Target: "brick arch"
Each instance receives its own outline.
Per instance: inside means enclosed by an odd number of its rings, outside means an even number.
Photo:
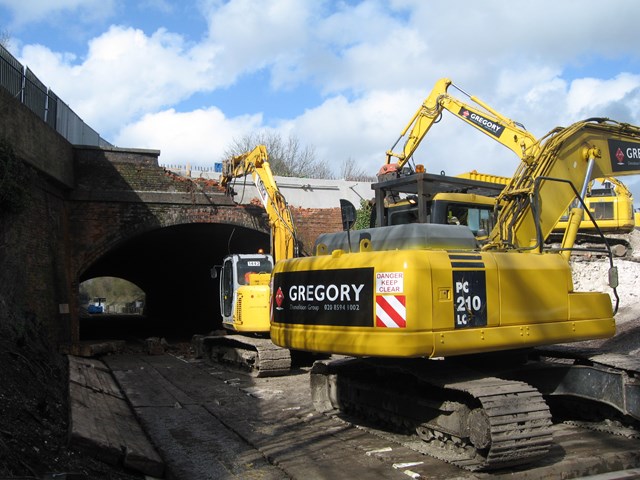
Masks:
[[[195,205],[188,207],[181,205],[176,205],[171,208],[163,207],[161,212],[145,206],[146,215],[141,212],[141,204],[131,204],[128,212],[119,211],[119,215],[110,216],[111,221],[97,222],[103,227],[96,230],[102,231],[102,235],[90,234],[92,222],[89,215],[84,221],[79,218],[75,218],[75,225],[85,225],[84,232],[74,236],[74,249],[76,254],[71,257],[76,259],[73,269],[76,282],[88,268],[111,250],[140,235],[168,227],[198,223],[233,225],[246,228],[267,234],[270,232],[265,211],[261,208],[253,206],[242,206],[206,207]],[[136,222],[122,222],[127,218],[135,218]],[[93,208],[101,208],[93,204]]]
[[[221,321],[211,298],[218,296],[208,270],[219,264],[228,251],[228,240],[236,226],[243,230],[230,243],[235,252],[247,253],[269,245],[269,231],[264,212],[261,208],[228,207],[216,209],[181,205],[172,208],[140,210],[139,205],[129,205],[127,209],[119,206],[118,214],[105,218],[99,231],[95,231],[87,224],[75,238],[78,256],[72,267],[75,273],[72,287],[73,305],[78,305],[79,281],[107,275],[130,280],[143,290],[147,296],[146,307],[154,329],[192,329],[191,333],[205,332],[217,327],[206,322]],[[81,339],[81,320],[79,316],[70,325],[72,339]],[[140,221],[130,223],[121,220],[133,215]],[[173,295],[181,299],[190,298],[185,302],[172,302]],[[176,323],[171,320],[182,315],[185,321]]]

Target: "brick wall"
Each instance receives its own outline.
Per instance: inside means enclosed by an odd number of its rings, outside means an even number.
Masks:
[[[299,240],[302,244],[302,252],[309,255],[313,253],[313,248],[315,240],[321,233],[334,232],[342,230],[342,224],[340,208],[317,209],[297,208],[292,208],[291,210],[297,230]]]
[[[8,93],[4,88],[0,88],[0,137],[10,143],[18,156],[31,166],[67,187],[73,187],[73,148],[71,144],[26,107]]]
[[[62,192],[56,186],[57,182],[51,183],[34,172],[31,176],[33,181],[29,187],[29,198],[21,212],[14,214],[0,211],[0,323],[10,336],[15,336],[17,340],[34,341],[29,332],[42,332],[54,345],[70,335],[66,306],[69,302],[71,285],[67,261],[69,257],[66,236],[67,215]]]

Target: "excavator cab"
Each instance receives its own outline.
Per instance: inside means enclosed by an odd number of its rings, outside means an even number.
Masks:
[[[233,254],[225,257],[221,270],[220,293],[220,307],[224,328],[236,331],[249,331],[253,332],[262,330],[266,327],[268,332],[269,320],[269,285],[270,277],[273,267],[273,260],[270,254]],[[260,330],[251,330],[257,328],[260,324]]]
[[[633,212],[633,195],[621,181],[612,177],[593,180],[590,184],[584,199],[586,206],[598,224],[599,229],[603,232],[617,234],[628,233],[634,230],[635,224]],[[579,201],[575,200],[554,228],[553,233],[563,232],[567,225],[570,209],[579,205]],[[585,211],[580,227],[580,232],[591,233],[598,231]]]
[[[469,227],[477,238],[485,237],[495,225],[495,198],[503,189],[504,185],[464,178],[424,173],[412,173],[383,181],[373,185],[376,195],[376,209],[371,213],[375,218],[371,223],[378,226],[387,226],[417,223],[465,225]]]

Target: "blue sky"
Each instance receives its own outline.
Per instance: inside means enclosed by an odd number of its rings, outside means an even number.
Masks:
[[[539,0],[535,2],[492,0],[391,0],[387,1],[271,0],[0,0],[0,29],[10,34],[9,50],[107,140],[120,147],[160,149],[160,163],[211,166],[220,159],[233,140],[258,131],[277,132],[286,138],[291,134],[339,173],[341,163],[350,158],[373,175],[384,161],[386,152],[439,77],[447,77],[503,114],[518,121],[539,137],[555,127],[593,116],[606,116],[640,125],[640,2],[629,0]],[[455,174],[472,169],[510,176],[518,162],[512,153],[454,118],[445,118],[425,139],[415,157],[431,171]],[[625,181],[636,191],[638,180]]]

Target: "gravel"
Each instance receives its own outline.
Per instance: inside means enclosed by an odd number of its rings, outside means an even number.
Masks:
[[[618,270],[619,285],[617,289],[619,300],[618,310],[615,316],[617,327],[617,332],[614,338],[601,341],[589,342],[589,346],[597,346],[616,352],[636,355],[640,353],[640,230],[636,229],[628,236],[632,249],[631,256],[627,259],[614,259],[614,265]],[[574,291],[602,291],[610,294],[614,303],[615,299],[612,289],[608,285],[609,260],[605,258],[579,258],[571,262],[574,287]]]

